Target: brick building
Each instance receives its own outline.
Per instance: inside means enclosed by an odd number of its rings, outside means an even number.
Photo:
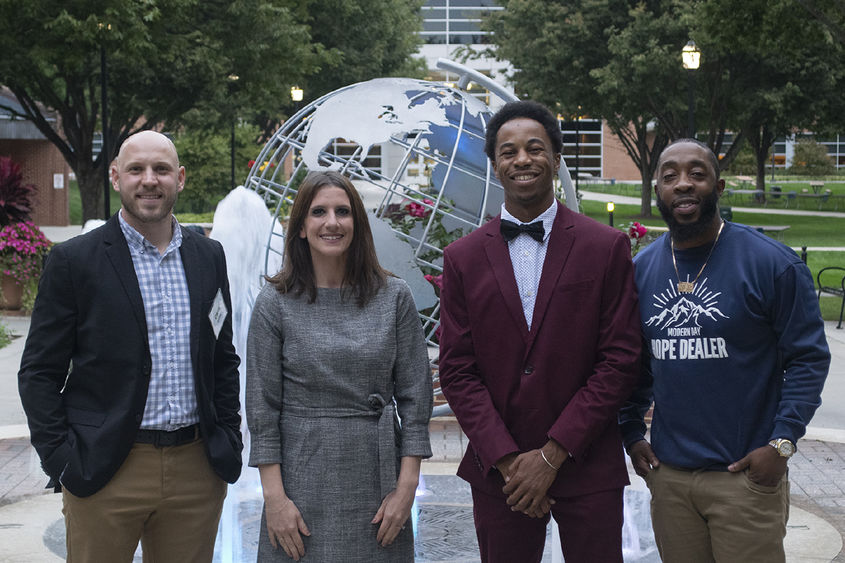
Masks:
[[[70,170],[59,150],[29,121],[15,117],[7,110],[0,108],[0,156],[10,157],[21,166],[24,182],[37,186],[37,192],[32,219],[37,224],[43,226],[65,226],[69,224],[68,200]],[[14,96],[8,90],[0,89],[0,104],[14,108],[22,113],[22,109]]]

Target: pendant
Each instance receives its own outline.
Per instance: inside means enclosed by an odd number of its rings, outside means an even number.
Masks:
[[[684,282],[678,281],[677,288],[679,293],[693,293],[695,285],[694,282]]]

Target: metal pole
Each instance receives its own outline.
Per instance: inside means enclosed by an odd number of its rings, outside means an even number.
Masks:
[[[579,189],[580,171],[580,106],[579,108],[579,115],[576,116],[576,133],[575,160],[575,180],[576,194]]]
[[[613,211],[609,211],[609,226],[612,227],[614,226]]]
[[[110,161],[108,157],[109,153],[108,148],[108,118],[107,95],[107,87],[108,81],[105,49],[102,41],[100,47],[101,69],[101,95],[102,117],[102,144],[100,154],[103,170],[104,217],[104,219],[108,219],[110,215],[110,194],[109,169]]]
[[[771,156],[772,154],[771,163],[771,179],[773,183],[775,180],[775,142],[773,141],[771,149]]]
[[[695,129],[694,106],[694,90],[695,86],[694,81],[694,70],[688,70],[688,125],[687,138],[695,138]]]
[[[233,119],[231,127],[230,150],[231,176],[231,189],[235,189],[235,123]]]

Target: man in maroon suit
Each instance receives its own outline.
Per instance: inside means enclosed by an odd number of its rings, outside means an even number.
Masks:
[[[485,151],[506,194],[500,215],[444,251],[444,283],[441,295],[440,379],[444,393],[470,443],[457,473],[472,487],[475,524],[483,562],[541,561],[549,511],[559,525],[563,555],[567,562],[621,562],[623,490],[628,481],[616,413],[638,381],[641,342],[637,298],[633,280],[629,240],[625,234],[567,209],[554,199],[553,179],[559,167],[562,139],[556,118],[542,105],[527,101],[507,103],[488,123]]]

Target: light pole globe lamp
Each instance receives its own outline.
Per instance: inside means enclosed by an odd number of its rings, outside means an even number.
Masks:
[[[699,69],[701,52],[697,47],[694,41],[690,39],[682,50],[682,59],[684,68],[688,70],[695,70]]]
[[[292,86],[290,90],[290,94],[292,101],[297,103],[303,101],[304,93],[303,89],[297,86]]]
[[[699,67],[701,53],[693,40],[689,40],[682,50],[682,60],[684,68],[688,70],[688,123],[686,137],[695,138],[694,101],[695,82],[694,73]]]

